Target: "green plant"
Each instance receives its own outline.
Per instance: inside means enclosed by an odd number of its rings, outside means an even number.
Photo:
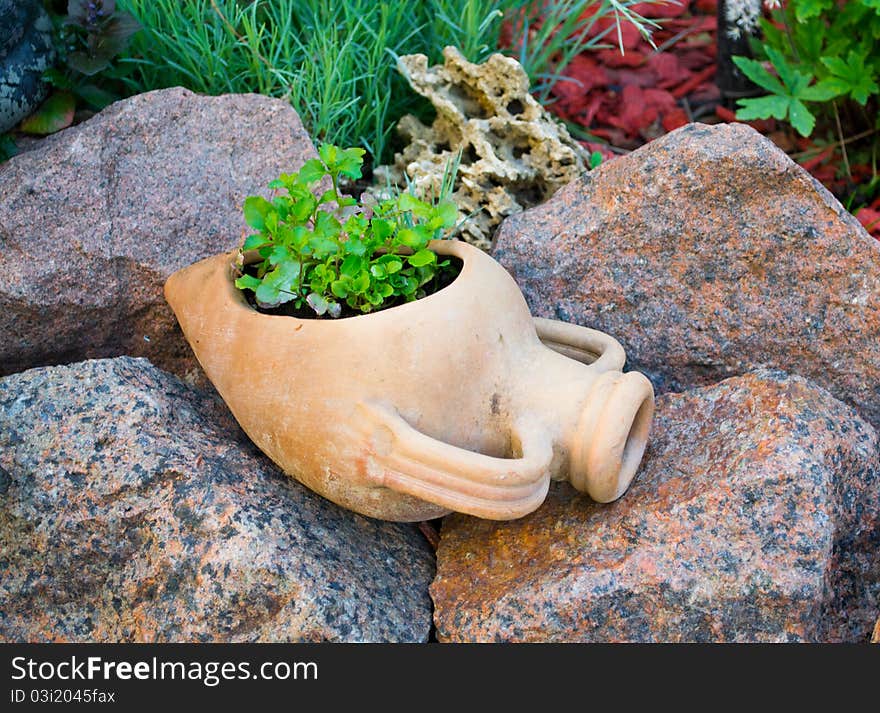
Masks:
[[[769,46],[764,49],[778,76],[773,76],[760,61],[739,56],[733,58],[734,63],[752,82],[771,93],[764,97],[740,99],[737,118],[743,120],[774,118],[787,121],[803,136],[808,136],[812,133],[815,123],[815,118],[804,102],[823,102],[834,97],[836,93],[823,83],[814,83],[815,76],[799,70],[788,62],[780,52]]]
[[[256,195],[247,198],[243,207],[246,223],[256,231],[245,239],[242,252],[257,251],[258,262],[243,267],[234,284],[240,289],[252,291],[258,307],[271,308],[290,302],[297,309],[310,308],[317,316],[341,317],[345,306],[354,313],[365,313],[425,296],[431,283],[455,270],[450,260],[442,260],[427,246],[455,225],[457,214],[455,204],[444,198],[428,204],[407,192],[379,202],[370,209],[339,193],[340,178],[359,179],[365,151],[358,148],[340,149],[328,143],[320,145],[318,159],[309,159],[296,174],[283,174],[268,186],[278,192],[271,201]]]
[[[769,18],[761,19],[762,39],[755,44],[756,60],[737,56],[733,61],[745,75],[769,94],[763,97],[740,99],[737,117],[744,120],[774,118],[786,121],[802,136],[811,136],[818,116],[824,115],[833,120],[842,134],[839,104],[843,101],[856,105],[863,110],[846,110],[854,122],[860,114],[875,128],[880,128],[876,108],[880,83],[880,0],[858,0],[842,3],[831,0],[790,0],[783,6],[777,3]]]
[[[429,0],[405,3],[371,0],[118,0],[119,7],[133,14],[145,29],[135,36],[121,63],[131,70],[124,80],[132,93],[180,84],[201,93],[256,92],[289,100],[303,120],[305,127],[317,141],[365,146],[376,163],[391,159],[390,140],[397,121],[408,112],[427,118],[431,111],[426,101],[414,94],[395,68],[396,56],[422,52],[433,63],[441,62],[443,46],[456,45],[467,59],[478,63],[500,48],[500,33],[506,21],[513,27],[512,51],[523,64],[540,99],[547,101],[550,87],[577,53],[585,49],[604,47],[603,38],[619,34],[620,22],[634,21],[646,34],[652,22],[635,14],[636,2],[616,0]],[[615,20],[599,32],[597,24],[610,18]]]
[[[45,78],[55,89],[39,109],[21,123],[20,128],[22,132],[41,135],[54,133],[72,124],[77,104],[93,110],[100,110],[123,95],[118,80],[126,71],[114,65],[113,60],[125,47],[130,37],[140,28],[132,16],[116,9],[115,0],[46,0],[45,5],[54,24],[55,45],[59,56],[57,64],[45,73]]]
[[[401,7],[400,3],[365,0],[119,0],[119,4],[139,19],[145,31],[135,36],[123,62],[133,69],[126,83],[133,92],[179,85],[207,94],[256,92],[289,100],[316,141],[365,146],[374,158],[390,159],[389,140],[398,119],[408,112],[423,113],[426,102],[412,92],[395,68],[395,56],[418,52],[427,54],[432,62],[440,61],[443,44],[460,44],[470,60],[479,61],[496,49],[500,18],[496,0],[427,0]]]

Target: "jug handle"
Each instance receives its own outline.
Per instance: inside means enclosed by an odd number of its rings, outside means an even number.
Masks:
[[[497,458],[454,446],[429,436],[412,427],[394,408],[377,402],[361,402],[359,422],[366,435],[368,456],[366,466],[367,477],[378,484],[451,510],[489,519],[503,520],[519,518],[535,510],[545,499],[549,486],[549,468],[553,455],[551,438],[539,425],[520,421],[514,430],[513,438],[520,443],[522,456],[518,458]]]
[[[599,372],[622,370],[626,360],[625,351],[618,341],[603,332],[585,327],[556,320],[534,317],[534,323],[539,339],[547,346],[557,352],[575,360],[592,366]]]

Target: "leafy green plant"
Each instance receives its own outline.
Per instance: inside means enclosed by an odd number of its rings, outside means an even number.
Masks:
[[[256,92],[289,100],[316,141],[365,146],[376,163],[391,160],[391,138],[397,121],[408,112],[429,119],[429,103],[411,91],[395,67],[397,56],[421,52],[433,63],[441,62],[443,47],[455,44],[467,59],[478,63],[500,48],[501,31],[507,21],[513,32],[511,48],[503,49],[521,60],[540,99],[548,101],[550,88],[573,57],[585,49],[606,47],[620,36],[620,23],[634,22],[647,34],[653,22],[637,15],[638,3],[628,0],[426,0],[404,4],[379,0],[118,0],[118,6],[134,15],[145,29],[134,37],[121,63],[132,71],[124,80],[132,93],[178,85],[206,94]],[[602,18],[615,20],[600,32],[593,32]]]
[[[346,306],[351,314],[366,313],[425,296],[442,276],[450,277],[457,267],[448,259],[441,260],[429,246],[430,240],[442,238],[456,223],[457,207],[446,198],[427,203],[406,192],[367,208],[348,196],[340,195],[340,178],[359,179],[365,150],[357,148],[342,149],[327,143],[320,145],[318,159],[309,159],[296,174],[283,174],[268,185],[278,192],[271,201],[259,196],[248,197],[243,206],[245,221],[255,232],[246,238],[242,247],[243,255],[256,250],[257,261],[249,265],[243,263],[235,284],[241,290],[251,291],[258,307],[273,308],[290,302],[296,310],[311,310],[316,316],[341,317]]]
[[[824,83],[815,84],[813,75],[799,70],[785,59],[780,52],[771,47],[766,47],[766,53],[778,76],[773,76],[760,61],[739,56],[733,58],[734,63],[752,82],[769,92],[769,95],[757,98],[747,98],[739,100],[740,108],[737,113],[737,118],[743,120],[775,118],[781,120],[787,120],[802,136],[808,136],[812,133],[815,123],[815,117],[804,102],[822,102],[834,97],[836,93]]]
[[[479,61],[496,49],[500,20],[497,0],[428,0],[406,4],[405,12],[400,3],[367,0],[121,0],[118,4],[136,16],[146,30],[134,37],[122,63],[130,65],[129,90],[136,92],[178,85],[207,94],[256,92],[289,100],[315,140],[338,145],[364,145],[374,159],[390,159],[390,139],[397,121],[406,113],[423,113],[425,101],[413,93],[396,70],[396,56],[411,53],[426,53],[432,62],[440,61],[444,44],[459,44],[470,60]]]
[[[123,87],[117,82],[125,73],[125,69],[114,65],[113,60],[126,46],[130,38],[140,27],[130,14],[117,10],[115,0],[69,0],[65,2],[45,2],[55,29],[55,42],[59,57],[58,65],[45,72],[45,78],[56,89],[36,112],[22,122],[20,127],[23,132],[42,135],[56,132],[71,125],[77,104],[98,111],[121,97]]]
[[[874,110],[863,112],[875,129],[880,127],[875,108],[880,89],[880,0],[858,0],[842,3],[831,0],[790,0],[761,21],[762,38],[753,48],[758,59],[735,57],[734,62],[745,75],[769,94],[763,97],[740,99],[737,118],[745,120],[773,118],[788,121],[801,136],[811,136],[818,117],[824,114],[834,119],[841,133],[839,102],[846,101]]]

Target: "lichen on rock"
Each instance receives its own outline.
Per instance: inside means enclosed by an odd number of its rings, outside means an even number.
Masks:
[[[562,187],[586,171],[586,154],[562,124],[553,119],[529,93],[529,80],[521,65],[514,59],[495,53],[482,64],[469,63],[453,46],[443,50],[444,64],[430,67],[424,54],[401,56],[397,67],[416,92],[430,100],[438,114],[430,127],[409,114],[398,123],[398,131],[408,143],[392,165],[378,167],[375,172],[379,193],[382,185],[410,185],[422,196],[439,195],[445,169],[461,150],[461,158],[453,194],[459,208],[459,221],[466,219],[459,237],[483,249],[489,248],[494,230],[505,217],[541,203]]]

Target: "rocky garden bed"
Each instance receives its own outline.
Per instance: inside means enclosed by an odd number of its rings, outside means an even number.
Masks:
[[[25,142],[0,168],[0,385],[0,641],[99,642],[379,641],[384,642],[868,642],[880,609],[880,244],[825,186],[767,137],[746,123],[675,122],[642,146],[643,135],[613,160],[593,161],[594,141],[579,142],[529,95],[529,76],[512,58],[473,63],[451,48],[442,66],[409,56],[401,64],[437,114],[403,120],[407,143],[374,164],[377,181],[347,188],[378,200],[418,164],[422,193],[443,189],[457,201],[463,238],[487,250],[513,277],[533,315],[608,332],[628,354],[627,370],[645,373],[657,394],[655,420],[640,468],[623,498],[600,504],[565,482],[551,482],[544,503],[522,518],[491,520],[458,513],[422,522],[388,522],[344,509],[283,472],[243,430],[195,357],[162,293],[167,278],[198,260],[239,248],[248,232],[241,210],[246,197],[278,198],[267,182],[317,164],[316,140],[287,100],[232,92],[213,97],[178,86],[135,94],[38,141]],[[675,99],[704,87],[698,39],[690,73],[670,90]],[[435,401],[465,399],[469,389],[439,380],[423,387]],[[466,441],[471,426],[464,408],[450,430]],[[494,393],[491,416],[503,417],[504,396]],[[464,161],[455,183],[449,183],[450,160]],[[694,3],[691,16],[707,17],[709,3]],[[636,36],[631,49],[656,65]],[[580,111],[567,93],[557,109]],[[388,455],[377,435],[370,456]],[[670,67],[657,67],[658,81],[670,81]],[[595,117],[612,111],[596,102]]]

